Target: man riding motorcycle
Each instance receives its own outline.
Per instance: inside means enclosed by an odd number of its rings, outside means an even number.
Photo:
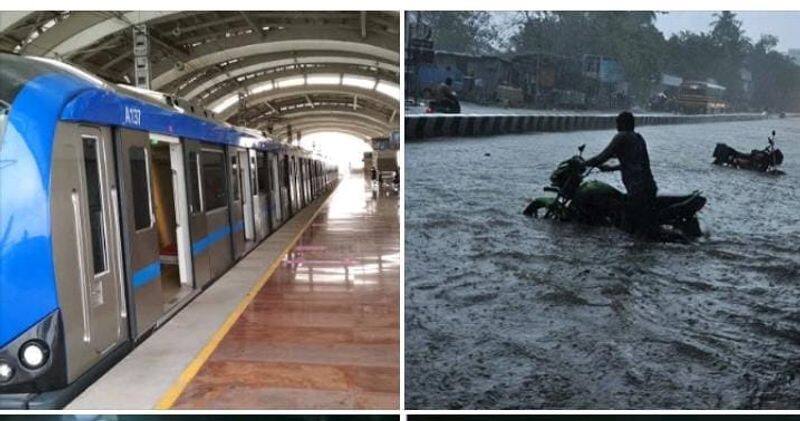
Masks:
[[[457,95],[452,88],[453,80],[449,77],[447,77],[444,82],[439,84],[433,90],[433,100],[430,105],[431,112],[436,112],[455,113],[460,112],[460,106]]]
[[[648,237],[655,235],[658,227],[656,221],[655,206],[657,187],[650,168],[650,163],[645,140],[640,134],[634,131],[634,117],[632,113],[626,111],[620,113],[616,119],[618,133],[614,137],[610,143],[601,153],[585,162],[588,167],[596,167],[603,171],[621,171],[622,180],[627,192],[626,212],[629,217],[630,230],[637,236]],[[612,166],[603,165],[612,158],[618,159],[620,165]]]

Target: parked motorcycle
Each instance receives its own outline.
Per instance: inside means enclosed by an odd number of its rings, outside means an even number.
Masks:
[[[533,199],[523,212],[526,216],[538,218],[540,210],[544,212],[542,218],[583,223],[595,226],[612,226],[631,232],[631,217],[627,214],[626,201],[626,194],[608,184],[598,180],[583,181],[592,172],[593,168],[587,168],[582,155],[585,145],[579,148],[579,154],[559,164],[550,177],[551,185],[544,188],[545,191],[555,193],[555,197],[540,197]],[[657,223],[661,228],[661,239],[668,241],[689,240],[703,235],[696,214],[706,205],[706,198],[697,191],[690,194],[678,196],[657,195],[656,204]]]
[[[776,133],[773,129],[771,136],[768,136],[768,146],[761,150],[753,150],[748,154],[740,152],[729,146],[724,143],[717,143],[714,151],[712,155],[714,159],[713,164],[745,169],[777,175],[784,173],[776,168],[776,167],[782,164],[784,158],[782,153],[779,149],[775,147],[775,139]]]

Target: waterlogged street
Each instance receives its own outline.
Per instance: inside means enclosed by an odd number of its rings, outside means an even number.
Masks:
[[[406,144],[406,246],[405,250],[406,408],[634,409],[796,408],[800,395],[800,119],[773,119],[753,122],[641,127],[637,129],[647,139],[654,174],[661,193],[687,193],[699,188],[708,198],[708,206],[699,214],[706,236],[692,245],[640,243],[612,228],[592,228],[526,218],[520,213],[531,197],[540,195],[554,167],[587,143],[586,157],[599,152],[613,136],[613,131],[527,134],[477,139],[446,139]],[[777,145],[785,154],[783,178],[710,165],[715,142],[725,142],[742,151],[765,147],[768,133],[777,130]],[[619,173],[591,175],[621,188]]]

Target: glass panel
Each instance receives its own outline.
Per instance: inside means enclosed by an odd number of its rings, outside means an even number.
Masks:
[[[84,166],[86,177],[86,189],[88,201],[89,217],[89,221],[91,233],[91,253],[93,257],[94,274],[98,274],[106,271],[107,267],[105,233],[103,221],[103,207],[101,189],[99,166],[99,160],[98,139],[90,137],[83,137]]]
[[[132,200],[135,230],[151,227],[150,191],[147,158],[145,149],[141,147],[132,147],[129,151],[129,156],[131,172],[132,194]]]
[[[232,179],[231,186],[232,184],[233,201],[239,201],[240,197],[239,189],[240,179],[240,173],[239,169],[237,156],[235,152],[230,156],[230,163],[231,169]]]
[[[202,185],[203,197],[206,211],[209,211],[227,206],[225,171],[224,164],[225,166],[224,156],[221,152],[211,151],[201,151],[202,181]]]
[[[252,194],[255,195],[257,194],[258,188],[256,173],[256,169],[257,167],[255,158],[251,157],[250,159],[251,165],[251,169],[250,173],[251,177],[251,184]]]
[[[238,158],[238,162],[242,165],[239,172],[239,179],[238,179],[240,194],[246,204],[250,199],[246,195],[246,182],[245,177],[247,177],[247,173],[249,162],[248,158],[245,157],[247,155],[237,154]]]
[[[258,178],[258,190],[259,194],[263,194],[267,193],[268,189],[268,176],[267,157],[266,153],[262,152],[257,152]]]
[[[199,179],[199,173],[198,152],[189,152],[189,161],[187,170],[189,189],[190,212],[194,214],[202,211],[202,203],[200,194]]]
[[[279,179],[278,170],[277,157],[273,155],[273,156],[270,157],[270,165],[272,172],[272,187],[276,192],[279,188]]]

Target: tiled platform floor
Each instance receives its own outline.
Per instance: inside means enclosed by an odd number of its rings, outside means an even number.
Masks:
[[[310,226],[187,387],[174,405],[176,409],[399,409],[399,367],[400,241],[399,200],[396,195],[374,194],[362,177],[351,177],[344,180]]]

